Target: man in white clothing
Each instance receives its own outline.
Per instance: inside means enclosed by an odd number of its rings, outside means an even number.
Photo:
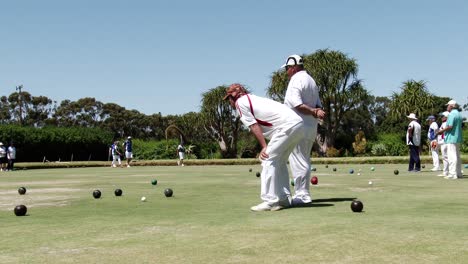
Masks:
[[[232,84],[227,90],[224,100],[229,99],[231,106],[237,109],[240,119],[245,126],[249,128],[251,132],[256,138],[262,148],[259,157],[262,161],[261,184],[261,198],[263,202],[255,206],[251,207],[251,211],[274,211],[283,209],[289,207],[291,203],[287,162],[289,156],[304,134],[304,127],[302,118],[285,105],[270,99],[248,94],[248,92],[241,84]],[[266,143],[266,139],[269,139],[269,144]]]
[[[448,176],[449,168],[448,158],[447,149],[447,145],[445,145],[445,138],[444,133],[440,133],[442,134],[438,134],[437,139],[439,149],[440,147],[443,164],[443,166],[442,173],[436,176]],[[450,112],[446,111],[442,113],[442,123],[440,127],[440,131],[446,128],[446,123],[449,113]]]
[[[282,66],[286,71],[289,78],[289,82],[283,103],[292,109],[304,120],[305,132],[304,136],[292,152],[289,158],[289,162],[294,180],[294,187],[295,191],[292,202],[293,206],[298,206],[312,202],[309,190],[310,184],[311,151],[317,134],[318,119],[323,119],[325,116],[319,96],[319,89],[316,84],[314,79],[305,71],[302,58],[298,55],[292,55],[287,58],[286,63]]]
[[[430,146],[431,154],[433,161],[433,166],[432,171],[436,171],[440,170],[439,161],[438,149],[437,140],[437,133],[439,129],[438,125],[435,121],[435,117],[431,115],[425,120],[429,122],[429,127],[427,135]]]

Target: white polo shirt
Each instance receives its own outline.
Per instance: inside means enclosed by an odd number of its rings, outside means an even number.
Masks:
[[[289,82],[285,96],[284,104],[294,110],[297,114],[303,118],[305,125],[310,126],[317,126],[318,120],[314,117],[310,115],[306,115],[296,110],[295,107],[304,104],[308,106],[313,108],[322,107],[319,95],[319,89],[314,80],[305,70],[298,72],[292,76]]]
[[[407,145],[413,145],[414,142],[415,147],[416,146],[420,146],[421,140],[421,127],[419,123],[414,120],[412,121],[411,121],[408,127],[408,130],[406,135],[406,139]],[[413,140],[412,144],[410,141],[409,138],[409,132],[408,134],[409,128],[413,128],[412,138]]]
[[[281,128],[287,129],[297,124],[302,122],[302,118],[295,113],[292,109],[285,105],[270,99],[249,94],[240,97],[236,102],[236,108],[243,124],[248,127],[257,122],[261,127],[265,138],[270,139],[274,132]]]

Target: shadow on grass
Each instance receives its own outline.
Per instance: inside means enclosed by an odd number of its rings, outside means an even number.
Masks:
[[[341,202],[352,201],[358,198],[353,197],[355,198],[335,198],[319,199],[313,199],[312,204],[316,203],[333,202]]]

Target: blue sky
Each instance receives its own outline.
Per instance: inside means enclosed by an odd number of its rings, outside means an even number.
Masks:
[[[25,90],[36,96],[43,95],[59,102],[64,99],[77,100],[84,97],[93,97],[105,103],[114,102],[128,109],[135,109],[143,113],[181,114],[199,110],[202,93],[218,86],[238,82],[244,83],[257,95],[265,96],[271,74],[279,68],[289,54],[308,54],[327,48],[340,51],[357,60],[359,67],[358,78],[362,79],[366,88],[374,95],[389,96],[394,92],[399,92],[402,82],[410,79],[425,80],[429,91],[435,95],[450,97],[463,104],[468,102],[468,86],[465,79],[468,73],[468,1],[314,1],[310,0],[286,1],[247,0],[233,1],[156,1],[82,0],[78,1],[48,0],[37,1],[31,0],[14,1],[0,0],[0,95],[10,95],[18,84],[23,84]]]

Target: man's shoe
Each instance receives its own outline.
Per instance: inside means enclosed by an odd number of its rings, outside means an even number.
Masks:
[[[292,202],[292,206],[295,207],[300,207],[309,205],[313,202],[312,201],[309,197],[309,199],[302,199],[298,197],[294,198],[293,198]]]
[[[271,211],[278,211],[284,209],[289,208],[291,207],[291,203],[290,203],[289,199],[284,199],[286,200],[279,201],[278,205],[272,206]]]
[[[457,177],[455,176],[445,176],[444,179],[457,179]]]
[[[265,202],[263,202],[255,206],[252,206],[251,209],[253,211],[271,211],[272,207],[272,206]]]
[[[430,170],[432,171],[439,171],[440,169],[436,167],[435,167]]]
[[[436,176],[442,177],[445,177],[449,175],[443,173]]]

